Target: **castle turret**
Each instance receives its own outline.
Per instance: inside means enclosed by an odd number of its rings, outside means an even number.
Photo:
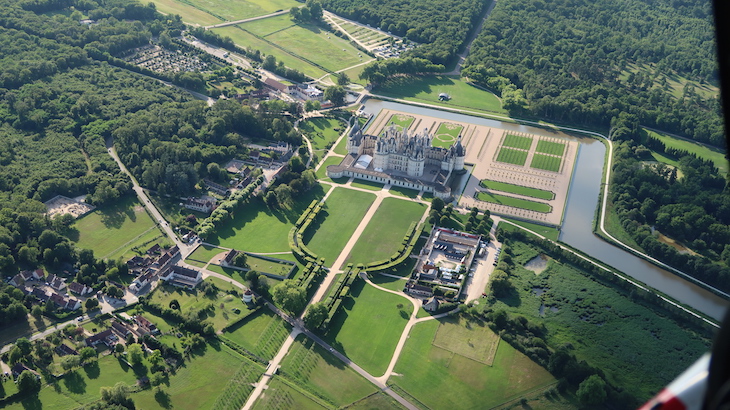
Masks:
[[[454,147],[454,162],[453,171],[461,171],[464,169],[465,161],[466,151],[461,142],[461,136],[460,134]]]

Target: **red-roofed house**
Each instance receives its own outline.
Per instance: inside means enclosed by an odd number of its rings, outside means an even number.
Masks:
[[[83,296],[87,294],[93,293],[93,288],[87,286],[87,285],[76,282],[71,282],[73,283],[68,284],[68,289],[73,292],[81,296]]]

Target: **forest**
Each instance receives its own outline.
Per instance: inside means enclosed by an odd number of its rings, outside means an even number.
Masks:
[[[494,87],[507,81],[523,91],[527,103],[526,107],[513,106],[511,112],[588,126],[609,126],[611,119],[621,112],[637,115],[642,124],[722,147],[725,142],[717,93],[701,93],[698,86],[717,84],[714,32],[710,2],[692,2],[680,0],[660,0],[649,2],[634,0],[584,2],[579,0],[500,0],[473,44],[462,74],[481,84]],[[696,81],[694,86],[685,79]]]
[[[325,9],[337,14],[407,38],[422,45],[406,54],[412,57],[425,58],[436,64],[445,64],[454,57],[479,21],[491,0],[408,0],[404,1],[384,0],[370,0],[355,2],[348,0],[325,0],[321,2]]]
[[[90,250],[76,249],[66,237],[74,219],[68,215],[49,219],[43,202],[57,195],[75,196],[87,194],[87,202],[102,206],[131,193],[131,183],[107,152],[107,143],[112,140],[121,158],[142,185],[161,193],[179,196],[193,194],[200,179],[207,176],[211,166],[247,152],[246,140],[284,140],[296,144],[301,140],[291,124],[280,112],[266,112],[266,105],[254,109],[231,100],[219,102],[211,106],[157,80],[114,65],[119,61],[112,54],[149,42],[152,32],[174,31],[178,28],[179,18],[156,13],[154,7],[129,0],[37,0],[18,3],[0,0],[0,177],[0,270],[4,276],[12,276],[20,270],[41,267],[55,273],[78,270],[74,279],[97,288],[103,286],[105,278],[127,268],[122,262],[98,260]],[[32,305],[30,299],[3,291],[0,307],[0,324],[23,319]],[[79,23],[82,9],[85,17],[95,17],[98,24],[90,26]],[[77,8],[69,16],[56,12],[70,4]]]

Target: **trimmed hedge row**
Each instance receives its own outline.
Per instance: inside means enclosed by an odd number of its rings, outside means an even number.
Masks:
[[[303,234],[317,216],[324,206],[317,200],[313,200],[310,204],[298,219],[294,226],[289,233],[288,239],[289,245],[295,256],[302,264],[306,264],[320,260],[317,254],[311,251],[303,242]],[[320,265],[324,264],[324,260],[321,260]]]
[[[349,294],[351,287],[355,280],[359,278],[359,270],[354,270],[348,269],[345,273],[338,278],[333,285],[335,291],[325,299],[325,303],[329,310],[327,319],[322,324],[321,328],[326,329],[331,321],[337,313],[343,301]],[[347,266],[351,269],[351,264]]]

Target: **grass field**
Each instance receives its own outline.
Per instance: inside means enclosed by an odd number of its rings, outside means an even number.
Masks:
[[[113,259],[122,256],[135,246],[141,246],[146,242],[160,236],[161,233],[145,210],[134,197],[128,197],[113,205],[97,209],[77,220],[71,227],[77,231],[78,235],[73,232],[68,236],[80,247],[93,250],[96,257]]]
[[[513,220],[506,218],[515,224],[528,229],[537,233],[545,237],[554,241],[558,241],[559,236],[560,232],[557,228],[550,227],[528,222]],[[510,224],[503,223],[498,228],[512,231],[521,229]]]
[[[504,195],[492,194],[485,192],[477,192],[477,200],[493,203],[500,204],[512,207],[546,213],[551,212],[552,207],[548,204],[516,198]]]
[[[313,232],[305,237],[305,242],[309,248],[319,256],[325,258],[326,265],[330,266],[335,260],[351,237],[367,211],[375,199],[375,195],[368,193],[345,188],[334,188],[333,192],[329,195],[325,203],[326,208],[321,211],[318,217],[320,223],[311,225],[307,232]]]
[[[309,397],[302,392],[295,389],[279,379],[274,379],[268,386],[266,390],[254,404],[253,409],[280,410],[298,409],[305,410],[321,410],[325,408]]]
[[[384,185],[384,184],[371,181],[355,179],[352,181],[351,186],[359,188],[361,188],[373,191],[379,191],[383,189]]]
[[[188,23],[204,25],[214,25],[222,22],[222,19],[216,17],[191,5],[184,3],[179,0],[151,0],[155,5],[158,11],[168,14],[177,14],[181,16],[184,22]]]
[[[278,262],[258,257],[254,255],[247,255],[246,263],[247,263],[249,269],[263,273],[267,273],[279,276],[287,276],[292,269],[293,265]],[[270,255],[278,259],[279,255]]]
[[[335,153],[341,155],[347,155],[348,153],[346,147],[347,142],[347,138],[346,137],[341,139],[341,140],[337,145],[334,150]]]
[[[193,8],[226,21],[232,21],[265,15],[280,10],[298,6],[301,4],[293,0],[248,0],[232,2],[223,0],[178,0],[173,3],[184,3],[189,7],[179,10],[186,14],[179,13],[186,22],[206,25],[205,21],[197,20],[203,18],[196,13],[191,12],[188,8]],[[170,0],[163,1],[155,0],[154,4],[165,4],[165,7],[169,7]]]
[[[554,192],[524,186],[501,182],[488,180],[480,180],[480,186],[490,189],[532,197],[545,200],[552,200],[555,196]]]
[[[413,199],[417,198],[419,191],[412,189],[401,187],[391,186],[391,187],[388,192],[392,194],[404,197]]]
[[[432,146],[438,147],[449,148],[454,144],[461,133],[463,126],[455,124],[445,122],[440,124],[434,135],[432,142]]]
[[[379,290],[367,284],[361,279],[352,284],[349,298],[343,301],[342,306],[338,313],[333,319],[325,338],[330,344],[364,369],[377,377],[385,372],[401,334],[411,313],[412,305],[405,298]]]
[[[196,248],[196,250],[186,258],[186,262],[192,261],[196,261],[200,262],[207,263],[215,256],[221,253],[227,252],[227,250],[220,248],[212,246],[206,245],[201,245]]]
[[[701,337],[694,331],[686,328],[686,323],[678,323],[655,311],[655,307],[646,307],[633,301],[615,288],[603,285],[590,275],[586,276],[562,261],[552,260],[548,262],[547,269],[538,275],[521,267],[527,262],[544,251],[514,240],[510,246],[513,256],[514,267],[510,271],[510,279],[515,291],[496,301],[492,308],[504,310],[512,314],[518,314],[547,327],[546,343],[551,346],[572,344],[571,354],[606,373],[607,380],[626,390],[641,402],[647,400],[688,367],[708,349],[710,341]],[[532,289],[536,287],[545,290],[538,297]],[[540,306],[551,307],[541,312]]]
[[[507,112],[502,109],[501,102],[494,94],[471,85],[457,77],[445,76],[436,76],[422,77],[403,77],[394,79],[374,90],[373,94],[380,94],[394,98],[400,98],[409,101],[420,102],[447,107],[456,107],[502,113]],[[439,101],[439,93],[447,93],[452,98],[448,101]]]
[[[533,156],[530,167],[549,171],[554,172],[559,172],[562,160],[562,158],[549,155],[541,154],[536,152]]]
[[[537,146],[536,148],[536,152],[548,154],[562,157],[565,151],[566,144],[563,143],[544,140],[538,140]]]
[[[346,129],[346,125],[334,118],[311,118],[299,124],[299,128],[309,139],[315,152],[321,154],[318,156],[322,157],[333,143],[335,142],[343,130]]]
[[[389,382],[398,386],[430,408],[449,408],[452,403],[459,403],[459,407],[464,409],[491,408],[514,398],[518,398],[527,392],[541,386],[547,386],[556,381],[547,371],[516,350],[507,343],[500,342],[495,355],[493,365],[489,366],[448,350],[436,346],[432,343],[437,336],[441,323],[448,322],[452,326],[461,326],[459,333],[473,343],[483,343],[480,339],[491,330],[482,323],[470,323],[471,330],[463,323],[457,324],[454,319],[443,319],[420,323],[413,328],[394,371],[403,376],[390,378]],[[465,347],[454,347],[460,349]]]
[[[519,150],[505,147],[501,147],[499,151],[497,156],[496,161],[501,162],[522,166],[524,166],[526,160],[528,155],[528,151]]]
[[[318,179],[330,179],[327,177],[326,170],[327,166],[332,165],[338,165],[342,162],[343,158],[341,157],[336,157],[332,156],[327,158],[322,164],[318,170],[317,169],[316,175]]]
[[[698,143],[680,139],[663,134],[648,130],[644,130],[647,134],[647,135],[658,139],[663,142],[665,146],[694,153],[698,157],[712,161],[721,173],[728,174],[728,162],[724,155],[726,155],[722,150],[704,145]]]
[[[416,118],[411,116],[400,114],[393,114],[386,124],[386,128],[392,125],[396,127],[400,131],[406,130],[412,125]]]
[[[321,185],[316,185],[295,203],[291,210],[270,210],[262,200],[253,199],[240,210],[234,211],[232,219],[228,219],[217,228],[218,237],[206,239],[209,243],[239,250],[255,253],[279,252],[290,251],[288,240],[288,232],[306,207],[310,204],[313,199],[321,199],[325,193]]]
[[[262,19],[244,23],[240,26],[244,29],[262,37],[266,37],[269,35],[278,31],[284,30],[296,25],[289,14],[285,14],[278,16],[270,17]]]
[[[169,385],[163,384],[161,389],[162,393],[158,393],[156,389],[148,389],[131,395],[138,409],[194,409],[213,408],[217,398],[224,392],[230,379],[244,364],[244,358],[223,344],[208,345],[203,354],[195,354],[169,378]],[[245,360],[246,365],[259,376],[263,373],[263,367]]]
[[[238,45],[249,48],[259,50],[267,55],[273,55],[277,60],[282,62],[288,67],[295,68],[311,78],[318,78],[326,74],[326,71],[300,59],[281,49],[274,46],[235,26],[229,26],[220,28],[210,29],[214,32],[222,36],[228,36]]]
[[[393,198],[385,198],[375,213],[352,250],[347,261],[354,264],[371,262],[386,259],[395,253],[400,245],[411,223],[419,221],[426,209],[425,205]]]
[[[508,147],[521,149],[525,150],[529,150],[532,144],[533,139],[530,137],[511,134],[507,134],[502,144],[503,146]]]
[[[246,349],[266,360],[272,359],[279,349],[289,333],[289,326],[278,316],[268,309],[264,308],[250,316],[243,322],[233,326],[222,335]]]
[[[311,340],[300,335],[290,349],[281,366],[281,371],[288,376],[292,377],[298,382],[306,386],[307,390],[313,390],[337,407],[344,406],[364,398],[377,391],[377,388]]]
[[[226,293],[226,290],[241,290],[228,282],[215,278],[209,278],[204,281],[215,284],[219,288],[219,292],[215,295],[209,296],[198,290],[186,290],[167,284],[160,284],[150,296],[150,301],[158,304],[164,307],[168,307],[173,298],[179,302],[181,313],[186,314],[194,310],[200,311],[205,309],[208,305],[212,304],[214,308],[212,312],[206,309],[200,320],[207,320],[211,322],[217,331],[245,316],[249,310],[246,304],[238,297]],[[237,308],[240,313],[234,313]]]

